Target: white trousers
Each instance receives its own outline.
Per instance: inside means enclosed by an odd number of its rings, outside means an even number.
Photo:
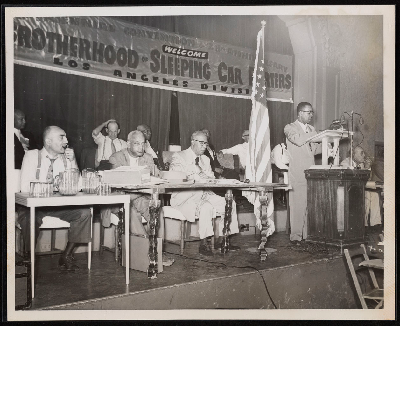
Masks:
[[[379,194],[376,192],[365,190],[365,226],[368,226],[368,216],[369,218],[369,225],[372,226],[379,225],[382,223],[381,218],[381,214],[379,198]]]
[[[225,198],[214,194],[209,196],[201,205],[199,209],[199,234],[200,240],[214,235],[214,229],[212,219],[216,215],[221,217],[219,224],[219,236],[221,237],[223,234],[224,221],[225,213],[225,207],[226,203]],[[234,200],[232,202],[232,213],[230,227],[230,234],[234,234],[239,232],[237,215],[236,210],[236,204]]]

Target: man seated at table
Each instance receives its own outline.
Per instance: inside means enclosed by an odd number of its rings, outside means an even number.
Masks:
[[[163,164],[161,158],[159,157],[157,152],[155,152],[151,146],[150,141],[151,141],[152,133],[151,129],[148,125],[144,124],[141,124],[137,126],[137,130],[142,132],[144,135],[146,140],[145,147],[145,153],[150,154],[148,155],[152,156],[154,162],[157,167],[161,170],[163,169]]]
[[[146,140],[145,135],[140,131],[136,130],[129,133],[127,138],[128,148],[117,152],[112,155],[109,160],[112,169],[113,169],[123,166],[148,166],[151,171],[155,171],[155,176],[159,176],[159,170],[155,165],[152,156],[144,152]],[[131,193],[130,196],[131,200],[130,219],[130,232],[139,235],[148,235],[142,224],[142,217],[148,222],[150,221],[149,206],[151,197],[150,194],[144,193]],[[110,226],[110,222],[111,212],[115,212],[119,209],[107,207],[102,210],[102,220],[103,226],[108,227]],[[162,233],[162,225],[161,223],[159,232]]]
[[[119,123],[115,119],[111,119],[101,124],[92,131],[92,136],[94,141],[98,147],[96,154],[95,166],[100,170],[111,169],[108,161],[111,155],[116,152],[127,148],[127,144],[125,140],[118,138],[120,131]],[[104,136],[101,132],[105,126],[108,136]]]
[[[30,192],[30,182],[35,181],[54,183],[54,178],[66,169],[73,168],[78,168],[73,150],[67,148],[68,142],[65,131],[56,126],[48,126],[43,133],[43,146],[42,150],[31,150],[26,152],[22,163],[21,174],[21,192]],[[60,269],[66,271],[73,271],[79,268],[72,254],[75,247],[78,243],[89,243],[91,239],[90,233],[91,229],[91,214],[89,208],[71,207],[38,207],[35,213],[35,244],[39,233],[39,228],[45,215],[59,218],[70,223],[69,235],[67,244],[65,249],[59,260]],[[29,250],[30,242],[30,216],[29,209],[24,209],[18,212],[18,222],[21,227],[25,245]]]
[[[173,192],[171,199],[171,206],[181,211],[188,221],[194,222],[197,217],[199,220],[199,235],[201,240],[199,252],[204,255],[213,255],[209,240],[214,234],[212,219],[215,214],[220,215],[221,219],[219,226],[220,241],[215,245],[216,249],[221,247],[221,240],[223,233],[225,210],[225,198],[217,195],[209,190],[195,190],[191,191],[186,190]],[[202,131],[195,131],[191,137],[191,146],[187,149],[173,154],[170,167],[170,171],[184,171],[189,179],[199,180],[204,179],[216,179],[212,171],[209,159],[204,153],[207,147],[207,135]],[[232,208],[232,217],[230,227],[230,233],[234,234],[239,232],[235,201],[233,201]],[[238,246],[230,245],[230,250],[240,250]]]
[[[371,226],[382,225],[379,197],[379,193],[365,189],[365,226],[368,226],[368,216],[369,218],[369,225]],[[356,168],[367,169],[371,170],[372,160],[366,157],[365,153],[362,147],[358,146],[354,148],[353,157],[353,161],[352,166]],[[350,167],[350,157],[348,157],[342,161],[340,165],[346,167]]]

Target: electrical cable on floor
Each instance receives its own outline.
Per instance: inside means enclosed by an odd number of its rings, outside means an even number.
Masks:
[[[264,278],[261,273],[257,268],[250,266],[244,266],[242,267],[233,265],[231,266],[226,265],[225,263],[221,262],[210,261],[206,259],[202,259],[191,257],[186,256],[175,253],[164,251],[165,253],[181,257],[185,259],[196,261],[199,261],[212,264],[222,265],[227,268],[230,267],[239,269],[248,268],[252,269],[258,272],[258,273],[262,279],[268,296],[275,309],[278,309],[270,294],[268,287]]]

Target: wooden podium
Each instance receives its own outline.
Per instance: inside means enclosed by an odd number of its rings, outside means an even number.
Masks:
[[[325,243],[342,247],[345,245],[364,243],[365,229],[365,185],[368,180],[370,174],[370,170],[344,169],[334,168],[336,169],[310,169],[305,171],[307,182],[308,226],[308,235],[307,240],[313,242]]]
[[[305,171],[307,181],[308,229],[308,241],[340,246],[341,250],[346,245],[363,243],[365,234],[365,186],[370,174],[370,170],[341,167],[339,164],[338,151],[339,139],[349,136],[347,132],[339,131],[324,131],[311,138],[310,142],[322,142],[322,165],[314,165],[309,169]],[[333,165],[328,165],[329,156],[333,158]],[[332,142],[332,146],[327,145]]]

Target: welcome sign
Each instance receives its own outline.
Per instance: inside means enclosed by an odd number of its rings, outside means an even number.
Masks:
[[[126,23],[104,17],[37,17],[35,18],[14,18],[14,61],[19,64],[38,67],[97,78],[165,89],[234,97],[247,98],[251,96],[253,72],[256,54],[253,50],[181,35],[135,24]],[[292,57],[273,53],[265,53],[265,75],[267,95],[268,99],[279,101],[292,101]]]

